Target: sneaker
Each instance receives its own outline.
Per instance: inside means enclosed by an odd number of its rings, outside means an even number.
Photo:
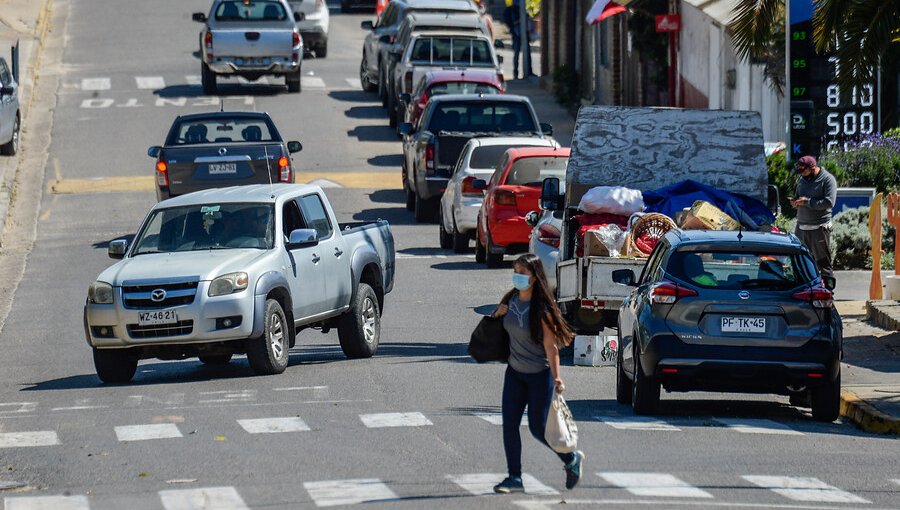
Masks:
[[[584,453],[579,450],[574,452],[575,457],[572,462],[565,466],[566,478],[566,489],[572,490],[579,482],[581,478],[583,462],[585,457]]]
[[[521,477],[513,477],[511,476],[506,478],[500,483],[493,488],[494,492],[497,493],[505,494],[517,492],[524,492],[524,486]]]

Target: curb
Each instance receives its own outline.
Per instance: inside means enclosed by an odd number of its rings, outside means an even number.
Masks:
[[[884,329],[900,331],[900,302],[892,300],[871,300],[866,302],[866,318],[874,322]]]
[[[880,411],[851,391],[845,390],[841,391],[840,415],[847,418],[864,431],[875,433],[900,435],[900,419],[887,414]]]

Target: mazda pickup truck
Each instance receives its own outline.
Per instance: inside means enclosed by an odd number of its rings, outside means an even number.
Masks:
[[[382,220],[370,223],[339,224],[325,194],[317,185],[255,185],[199,191],[157,203],[150,211],[131,243],[123,239],[110,241],[107,255],[119,261],[104,271],[90,284],[84,311],[84,330],[99,378],[106,383],[130,382],[140,359],[178,360],[197,356],[204,364],[226,364],[236,354],[245,354],[255,374],[276,374],[285,371],[298,330],[315,327],[325,333],[336,327],[342,351],[350,358],[370,357],[376,352],[380,338],[380,320],[386,294],[392,290],[395,270],[394,242],[389,224]]]

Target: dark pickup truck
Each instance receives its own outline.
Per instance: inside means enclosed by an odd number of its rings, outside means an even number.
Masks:
[[[552,126],[540,122],[528,98],[514,95],[485,95],[455,94],[435,97],[428,103],[416,126],[406,122],[400,125],[400,131],[403,136],[403,184],[406,195],[406,207],[414,212],[417,223],[434,220],[440,199],[464,146],[470,138],[497,136],[531,136],[538,138],[552,135]]]
[[[148,149],[148,156],[156,159],[156,191],[158,201],[200,190],[250,184],[283,183],[294,183],[295,175],[290,154],[302,150],[302,145],[296,141],[284,142],[268,114],[253,112],[215,112],[176,117],[163,146],[153,146]]]

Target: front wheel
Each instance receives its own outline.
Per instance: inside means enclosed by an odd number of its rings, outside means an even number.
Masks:
[[[10,141],[0,147],[0,151],[3,155],[12,156],[17,154],[19,148],[20,126],[20,122],[19,115],[17,114],[14,121],[13,129]]]
[[[442,249],[447,249],[451,248],[452,244],[452,238],[451,234],[446,231],[444,224],[443,211],[443,207],[440,208],[439,229],[439,244]]]
[[[635,347],[634,354],[634,372],[632,386],[632,406],[635,413],[641,415],[655,414],[658,409],[660,398],[660,384],[653,375],[645,375],[641,365],[639,351]],[[632,342],[636,345],[636,338]]]
[[[364,58],[361,62],[359,71],[361,87],[366,92],[374,92],[377,90],[377,86],[371,83],[368,76],[368,67],[367,60]]]
[[[816,421],[825,422],[832,422],[838,418],[840,414],[840,398],[841,376],[839,371],[835,380],[814,388],[810,391],[812,416]]]
[[[367,358],[373,356],[377,350],[380,338],[380,315],[378,299],[372,287],[365,283],[360,283],[349,310],[339,318],[338,333],[340,344],[343,351],[348,358]]]
[[[624,359],[621,347],[623,345],[620,337],[618,343],[619,348],[617,353],[616,368],[617,375],[616,380],[616,399],[619,404],[628,405],[632,403],[632,393],[631,382],[628,378],[624,368]]]
[[[203,63],[201,70],[201,82],[204,94],[207,95],[215,95],[217,92],[217,78],[215,73],[211,71],[211,70],[207,64]]]
[[[276,299],[267,299],[264,308],[264,328],[261,336],[247,341],[247,357],[251,367],[255,373],[262,375],[269,375],[282,373],[287,367],[289,359],[290,330],[281,304]]]
[[[93,348],[93,359],[96,372],[101,381],[108,384],[121,383],[125,383],[131,381],[136,371],[139,359],[139,355],[137,351],[133,349],[101,349]]]

